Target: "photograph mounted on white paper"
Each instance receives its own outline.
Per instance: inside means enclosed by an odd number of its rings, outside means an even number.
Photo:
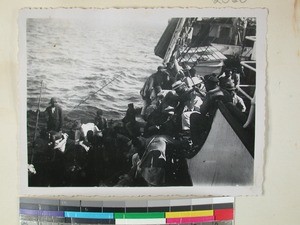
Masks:
[[[266,35],[266,11],[259,9],[24,9],[20,11],[19,24],[20,100],[20,132],[21,194],[91,194],[124,196],[151,195],[252,195],[262,193],[265,105]]]

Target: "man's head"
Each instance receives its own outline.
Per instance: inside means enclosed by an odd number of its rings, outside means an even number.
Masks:
[[[223,77],[221,78],[220,79],[220,87],[229,91],[232,91],[236,89],[235,85],[232,79],[230,78]]]
[[[57,103],[57,99],[54,97],[53,96],[50,100],[49,104],[53,106]]]
[[[229,69],[225,69],[224,74],[225,72],[225,76],[228,77],[226,78],[231,77],[232,73],[233,72]]]
[[[165,69],[165,67],[163,66],[158,66],[157,71],[159,71],[159,72]]]
[[[76,122],[75,120],[72,126],[72,130],[79,130],[81,128],[81,124],[82,125],[80,120],[76,120]]]
[[[157,94],[161,92],[162,90],[161,86],[157,85],[159,86],[155,86],[154,89],[155,93]]]
[[[174,63],[170,62],[169,61],[166,65],[168,69],[174,68],[173,67]]]
[[[205,87],[207,91],[209,91],[217,87],[219,83],[219,81],[214,74],[212,74],[205,77]]]
[[[192,86],[195,87],[199,87],[199,89],[202,85],[202,82],[200,78],[196,77],[192,77],[191,80],[192,78]]]
[[[176,91],[176,93],[181,93],[185,91],[186,87],[185,83],[181,81],[176,81],[176,82],[172,84],[172,89]]]

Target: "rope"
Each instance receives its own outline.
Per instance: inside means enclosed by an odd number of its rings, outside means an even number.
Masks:
[[[199,48],[209,36],[209,34],[213,28],[213,26],[211,26],[215,20],[215,18],[213,18],[209,23],[210,26],[209,31],[207,36],[205,36],[205,37],[196,48],[194,52],[194,54],[190,54],[190,55],[187,61],[189,61],[192,57],[196,53]],[[184,55],[188,53],[192,47],[192,44],[183,51],[180,55],[179,58],[180,58],[179,61],[180,63],[184,56]],[[200,55],[195,63],[196,64],[199,59],[205,54],[208,48],[208,45],[205,50],[201,53],[200,54]],[[196,36],[199,38],[200,37],[201,29],[200,29]],[[225,23],[227,23],[229,19],[230,18],[227,18]],[[217,38],[215,37],[212,42]],[[198,39],[197,40],[198,42]],[[196,43],[196,40],[195,41]]]
[[[80,101],[80,103],[72,108],[66,116],[68,116],[74,109],[78,107],[82,104],[86,102],[91,96],[96,94],[102,90],[111,83],[118,77],[116,76],[108,82],[102,86],[96,91],[92,93],[90,93],[87,97]]]

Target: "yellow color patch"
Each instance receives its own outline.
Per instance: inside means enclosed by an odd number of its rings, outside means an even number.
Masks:
[[[196,217],[209,216],[213,216],[213,210],[200,210],[198,211],[189,211],[173,212],[166,212],[166,218],[175,218],[192,217]]]

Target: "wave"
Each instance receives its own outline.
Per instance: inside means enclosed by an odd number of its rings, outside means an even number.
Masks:
[[[157,66],[161,64],[161,59],[153,55],[153,51],[160,34],[152,29],[148,29],[147,26],[137,28],[133,25],[108,27],[107,24],[91,27],[79,26],[71,20],[66,21],[62,20],[49,20],[33,19],[28,22],[27,41],[28,56],[27,97],[27,103],[28,109],[36,109],[39,93],[40,81],[44,79],[43,99],[42,97],[41,108],[47,107],[51,97],[56,97],[60,99],[60,104],[70,119],[79,117],[82,118],[92,119],[98,109],[101,108],[106,116],[111,119],[118,118],[124,116],[128,103],[133,102],[136,106],[140,106],[142,102],[139,92],[146,78],[156,71]],[[73,110],[74,106],[78,105],[80,101],[88,96],[93,92],[98,90],[103,87],[97,94],[89,96],[88,100]],[[115,79],[105,87],[105,84],[115,77]]]

